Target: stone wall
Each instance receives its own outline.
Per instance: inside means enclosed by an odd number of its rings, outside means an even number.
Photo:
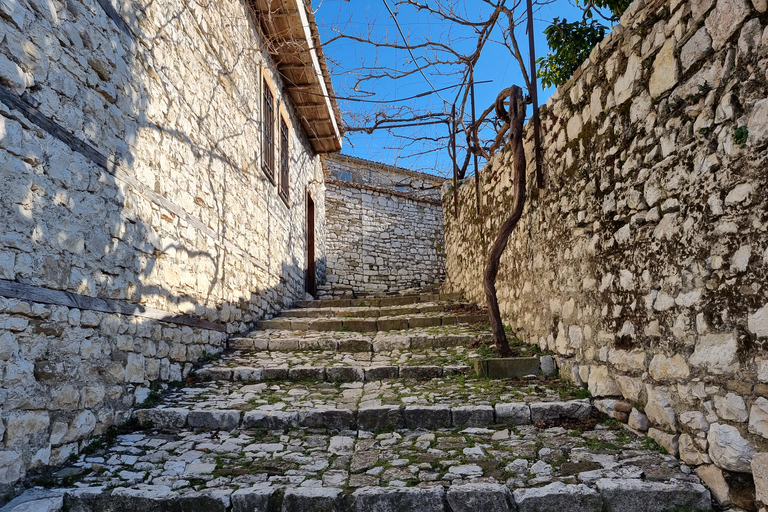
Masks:
[[[353,293],[360,295],[389,292],[442,282],[444,275],[443,235],[443,216],[440,202],[417,198],[395,191],[329,179],[326,186],[327,238],[327,284],[320,289],[321,296],[340,296]]]
[[[302,124],[283,93],[272,63],[261,56],[262,44],[244,3],[217,1],[206,6],[181,0],[123,2],[115,9],[107,0],[16,0],[0,3],[0,337],[0,492],[32,470],[60,463],[87,443],[88,438],[123,420],[129,407],[169,381],[181,381],[201,355],[222,351],[227,333],[243,332],[259,320],[304,297],[306,260],[306,190],[316,200],[318,277],[323,280],[325,254],[323,169],[302,131],[294,129],[290,132],[291,162],[290,203],[286,205],[260,169],[260,86],[264,75],[277,85],[277,96],[293,128]]]
[[[547,186],[542,192],[529,185],[529,197],[523,217],[503,257],[498,286],[503,318],[521,337],[560,354],[560,374],[588,387],[594,396],[624,398],[631,408],[612,411],[635,427],[650,431],[652,436],[691,465],[708,464],[733,472],[749,472],[753,452],[768,450],[768,234],[768,75],[768,19],[765,2],[744,0],[673,1],[645,5],[637,0],[569,82],[560,87],[542,110]],[[468,180],[458,189],[461,211],[454,217],[451,189],[444,198],[448,287],[484,303],[481,284],[486,252],[507,212],[510,201],[511,151],[498,153],[481,173],[483,214],[477,219],[474,181]],[[529,164],[532,158],[529,129],[526,147]]]
[[[325,156],[323,160],[328,179],[350,182],[356,184],[391,190],[414,197],[419,197],[436,201],[440,201],[440,188],[445,180],[437,176],[413,171],[399,167],[341,154],[331,154]]]

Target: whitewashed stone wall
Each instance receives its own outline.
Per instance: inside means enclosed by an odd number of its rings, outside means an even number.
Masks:
[[[562,375],[588,387],[594,396],[623,398],[635,407],[624,421],[644,430],[692,466],[713,464],[727,471],[750,472],[753,453],[768,450],[768,198],[768,22],[766,2],[738,0],[672,1],[647,7],[635,1],[613,32],[595,49],[573,79],[561,86],[542,111],[548,186],[542,192],[530,187],[525,213],[503,257],[498,286],[503,318],[525,339],[560,353]],[[511,152],[498,153],[482,173],[483,217],[476,218],[474,184],[470,179],[458,189],[461,209],[456,219],[449,190],[444,200],[447,253],[447,284],[474,300],[484,302],[481,283],[487,249],[507,213],[510,199]]]
[[[109,426],[122,421],[128,408],[168,381],[181,381],[201,355],[221,351],[227,334],[246,330],[256,321],[304,297],[306,258],[305,192],[308,186],[316,201],[318,276],[324,277],[325,242],[323,169],[302,132],[291,132],[291,205],[287,208],[260,169],[260,85],[262,68],[279,84],[270,62],[262,62],[261,43],[242,3],[217,1],[206,5],[173,0],[125,2],[115,12],[106,0],[9,0],[0,4],[0,329],[0,491],[42,466],[59,463]],[[301,125],[289,102],[285,101],[293,128]]]
[[[329,295],[353,292],[360,295],[393,291],[442,282],[444,275],[443,235],[443,213],[439,202],[411,197],[397,192],[328,179],[326,188],[327,236],[327,284],[320,290]]]

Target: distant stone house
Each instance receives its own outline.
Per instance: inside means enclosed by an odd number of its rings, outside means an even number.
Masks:
[[[324,177],[319,155],[341,149],[340,121],[310,4],[302,0],[223,2],[207,6],[176,0],[141,0],[111,3],[107,0],[20,0],[0,3],[0,361],[0,492],[39,467],[59,464],[82,448],[87,439],[124,420],[130,407],[167,382],[182,380],[200,357],[223,349],[227,334],[246,331],[258,320],[315,292],[315,283],[324,280],[326,254]]]
[[[326,212],[327,246],[326,284],[320,287],[320,296],[338,297],[388,292],[442,282],[444,278],[443,229],[443,215],[440,199],[443,178],[345,155],[334,154],[324,156],[326,172]]]

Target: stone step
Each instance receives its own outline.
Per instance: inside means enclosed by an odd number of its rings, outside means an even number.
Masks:
[[[301,301],[296,304],[296,307],[303,308],[329,308],[352,307],[381,307],[416,304],[422,302],[453,301],[458,301],[462,299],[462,294],[458,293],[427,293],[425,294],[402,295],[379,297],[366,297],[354,299],[338,299],[305,301]]]
[[[534,424],[541,421],[561,421],[565,419],[581,419],[590,415],[592,408],[588,399],[566,401],[525,403],[521,402],[499,403],[492,405],[470,405],[452,406],[445,404],[421,405],[377,405],[343,408],[319,407],[305,407],[292,410],[274,410],[269,407],[249,410],[227,409],[194,409],[179,407],[140,409],[134,410],[133,417],[144,428],[167,429],[189,429],[232,431],[238,429],[252,429],[285,430],[293,428],[325,428],[333,431],[352,430],[375,431],[398,429],[443,429],[493,426],[498,425],[516,426]]]
[[[59,489],[32,488],[3,508],[2,512],[47,512],[200,511],[215,512],[295,511],[378,512],[397,510],[437,512],[518,511],[547,511],[590,512],[615,511],[663,512],[671,510],[711,510],[710,493],[693,473],[673,457],[644,449],[640,438],[631,433],[600,426],[580,432],[557,427],[538,428],[529,424],[510,429],[506,427],[420,430],[401,430],[379,433],[348,430],[335,433],[322,428],[281,430],[193,431],[160,432],[156,429],[135,431],[118,435],[112,447],[81,456],[70,467],[69,474],[83,473],[74,487]]]
[[[488,322],[488,314],[423,314],[415,315],[404,315],[374,318],[356,317],[314,318],[279,317],[257,322],[257,328],[265,330],[270,329],[302,331],[339,331],[362,332],[399,331],[416,328],[421,328],[467,324],[477,324]]]
[[[551,511],[584,512],[621,511],[644,512],[666,512],[671,510],[712,511],[709,492],[702,484],[687,482],[649,482],[638,479],[600,479],[593,488],[584,484],[565,484],[557,482],[541,487],[510,490],[507,486],[488,482],[456,484],[445,486],[438,484],[420,487],[389,487],[367,486],[350,491],[337,487],[281,487],[266,485],[255,485],[238,489],[173,490],[165,485],[138,485],[130,487],[53,490],[39,490],[39,494],[48,497],[2,508],[2,512],[59,512],[65,510],[84,512],[140,511],[178,511],[197,510],[209,512],[305,512],[309,511],[358,512],[414,511],[425,512],[476,512],[483,509],[492,512],[534,512]]]
[[[312,307],[298,308],[282,311],[277,318],[368,318],[388,317],[448,312],[463,308],[470,309],[474,304],[467,302],[446,303],[429,302],[412,305],[381,307],[346,307],[342,308],[336,307],[316,308]],[[477,313],[457,313],[460,315]]]
[[[266,351],[328,350],[342,352],[376,352],[462,346],[466,347],[474,342],[487,343],[493,339],[489,332],[470,328],[467,323],[462,325],[427,328],[410,329],[406,331],[379,331],[375,333],[364,333],[344,331],[310,331],[275,329],[254,331],[245,337],[233,337],[228,340],[228,349],[250,351],[259,350]]]

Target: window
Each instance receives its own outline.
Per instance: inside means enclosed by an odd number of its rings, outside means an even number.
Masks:
[[[274,97],[270,88],[265,81],[264,85],[263,102],[263,125],[262,148],[262,167],[265,174],[274,184],[275,181],[274,171],[275,149],[274,131],[275,117],[275,112]]]
[[[290,187],[289,178],[289,140],[288,127],[286,122],[281,115],[280,124],[280,166],[279,187],[278,191],[280,196],[287,205],[289,201],[289,191]]]

